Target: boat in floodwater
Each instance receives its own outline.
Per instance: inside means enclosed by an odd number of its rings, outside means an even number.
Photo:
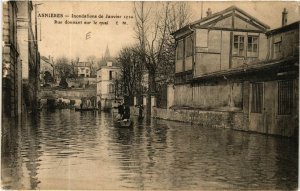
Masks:
[[[125,119],[121,120],[117,120],[114,122],[116,127],[126,128],[134,126],[133,125],[133,124],[132,120],[128,119]]]

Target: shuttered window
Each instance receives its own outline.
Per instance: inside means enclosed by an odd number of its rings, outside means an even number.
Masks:
[[[111,71],[109,71],[109,80],[112,80],[113,76],[113,72]]]
[[[191,35],[187,37],[186,40],[186,57],[192,56],[193,54],[193,40]]]
[[[183,42],[185,41],[181,40],[179,42],[178,40],[177,49],[176,47],[177,55],[177,60],[182,60],[183,58],[184,44]]]
[[[254,113],[262,113],[263,101],[263,83],[253,83],[252,86],[252,99],[251,112]]]
[[[291,114],[292,108],[292,103],[293,87],[293,83],[291,80],[287,80],[285,81],[279,81],[278,84],[278,115],[286,115]]]

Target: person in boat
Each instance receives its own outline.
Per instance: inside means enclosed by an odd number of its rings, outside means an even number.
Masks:
[[[98,104],[98,108],[100,111],[101,107],[101,101],[99,99]]]
[[[122,119],[124,120],[128,120],[130,117],[130,107],[126,104],[124,104],[124,113]]]
[[[143,117],[143,112],[144,108],[142,104],[140,105],[139,106],[139,117],[137,118],[142,119]]]
[[[91,108],[91,103],[90,99],[87,99],[86,102],[86,108],[89,108],[87,109]]]
[[[118,114],[116,118],[117,118],[117,120],[124,118],[123,117],[124,111],[124,107],[122,103],[120,102],[119,101],[118,110]]]

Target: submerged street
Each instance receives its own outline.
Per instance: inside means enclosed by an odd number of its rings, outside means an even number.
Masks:
[[[72,110],[57,110],[53,112],[43,111],[33,117],[23,117],[21,124],[12,124],[7,132],[2,131],[2,189],[9,189],[199,189],[203,190],[212,189],[280,189],[289,190],[298,188],[298,144],[296,140],[292,139],[243,132],[226,129],[219,129],[161,120],[152,119],[151,123],[134,121],[133,128],[116,128],[113,124],[113,117],[110,113],[98,112],[76,112]]]

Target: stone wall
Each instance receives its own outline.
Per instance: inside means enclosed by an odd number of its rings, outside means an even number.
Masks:
[[[90,89],[66,90],[59,90],[43,89],[45,90],[41,90],[39,96],[42,99],[50,99],[57,98],[74,99],[79,99],[85,97],[91,97],[96,96],[96,90],[94,89]]]
[[[190,110],[183,110],[185,109],[180,110],[164,109],[154,107],[153,110],[153,117],[162,119],[182,122],[186,122],[190,123],[203,125],[215,127],[226,128],[242,130],[246,130],[244,127],[244,123],[243,114],[242,112],[224,111],[212,111]]]

